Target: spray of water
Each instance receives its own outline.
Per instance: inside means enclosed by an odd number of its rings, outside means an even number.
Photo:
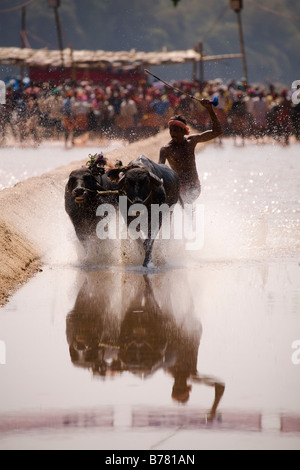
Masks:
[[[250,145],[244,148],[236,148],[227,141],[222,148],[208,147],[200,155],[198,160],[199,172],[203,190],[196,204],[203,208],[199,248],[187,250],[187,243],[195,232],[194,221],[187,218],[185,222],[179,217],[176,223],[185,224],[185,237],[155,240],[153,252],[153,264],[158,267],[171,266],[185,266],[213,261],[251,260],[277,256],[293,256],[299,251],[300,227],[299,194],[298,190],[299,172],[298,144],[286,149],[272,145],[260,146]],[[107,266],[141,266],[144,254],[142,244],[135,240],[100,240],[96,236],[90,243],[85,253],[77,240],[73,227],[64,209],[64,183],[55,185],[49,183],[49,188],[45,188],[33,206],[23,206],[22,222],[31,238],[38,245],[46,264],[85,264]]]

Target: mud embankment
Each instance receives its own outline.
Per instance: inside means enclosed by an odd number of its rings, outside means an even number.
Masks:
[[[48,242],[52,233],[60,232],[60,218],[54,215],[64,212],[64,189],[69,173],[87,162],[89,152],[87,147],[82,150],[82,161],[78,161],[45,174],[40,177],[32,178],[17,184],[14,188],[6,189],[0,192],[0,285],[0,306],[4,305],[12,294],[41,268],[45,262],[44,257],[49,246]],[[125,164],[143,154],[157,162],[160,147],[169,140],[169,131],[165,130],[156,136],[130,144],[119,149],[104,154],[111,161],[121,160]]]

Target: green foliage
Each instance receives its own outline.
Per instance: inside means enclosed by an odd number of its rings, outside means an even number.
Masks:
[[[59,11],[62,28],[64,46],[72,45],[74,49],[132,50],[148,51],[161,50],[164,46],[169,50],[193,48],[202,39],[204,54],[209,55],[240,52],[237,16],[230,8],[228,0],[154,0],[131,0],[126,2],[122,0],[61,0]],[[300,39],[299,19],[300,15],[300,3],[293,0],[273,0],[269,2],[261,2],[257,0],[245,0],[241,15],[242,20],[250,81],[262,81],[274,77],[274,81],[280,81],[288,84],[300,77],[299,47]],[[35,0],[26,7],[27,40],[32,48],[47,47],[53,49],[58,48],[58,43],[53,10],[47,6],[47,0]],[[0,13],[0,46],[20,46],[21,9]],[[235,60],[204,64],[206,78],[240,78],[242,74],[241,60]],[[0,11],[25,3],[19,0],[0,0]],[[179,74],[180,66],[171,66],[162,77],[169,80]],[[182,78],[191,78],[192,66],[185,66]],[[266,10],[266,5],[278,15]]]

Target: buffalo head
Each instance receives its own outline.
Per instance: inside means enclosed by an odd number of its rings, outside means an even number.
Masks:
[[[121,192],[125,194],[130,203],[134,204],[138,204],[138,203],[146,205],[153,202],[153,197],[159,188],[163,189],[163,181],[159,178],[153,173],[147,169],[142,167],[140,168],[130,168],[125,172],[121,178],[118,183],[118,188]]]
[[[97,192],[100,188],[100,185],[90,170],[85,168],[83,168],[78,170],[72,171],[69,177],[66,189],[69,193],[76,204],[82,205],[93,198],[97,197]]]

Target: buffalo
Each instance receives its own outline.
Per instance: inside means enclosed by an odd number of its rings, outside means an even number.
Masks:
[[[100,218],[96,216],[97,209],[100,204],[106,203],[118,206],[118,195],[117,184],[112,181],[105,173],[105,165],[106,161],[101,154],[97,158],[91,159],[91,165],[78,169],[71,172],[65,188],[65,209],[72,222],[77,236],[79,240],[85,247],[89,239],[96,235],[96,228]]]
[[[128,227],[129,227],[135,217],[130,215],[130,208],[137,207],[137,212],[140,207],[146,208],[147,212],[147,227],[143,244],[145,255],[143,266],[148,267],[152,260],[152,252],[154,240],[159,232],[162,224],[163,217],[173,210],[174,206],[177,202],[181,202],[180,197],[180,182],[177,173],[166,165],[156,163],[144,156],[131,161],[126,167],[120,165],[117,169],[110,170],[107,174],[113,179],[116,180],[116,175],[121,174],[117,182],[117,186],[120,193],[127,197],[128,210],[128,214],[123,214]],[[153,220],[151,207],[155,204],[159,206],[163,205],[168,208],[168,211],[159,211],[158,216],[158,220]]]

